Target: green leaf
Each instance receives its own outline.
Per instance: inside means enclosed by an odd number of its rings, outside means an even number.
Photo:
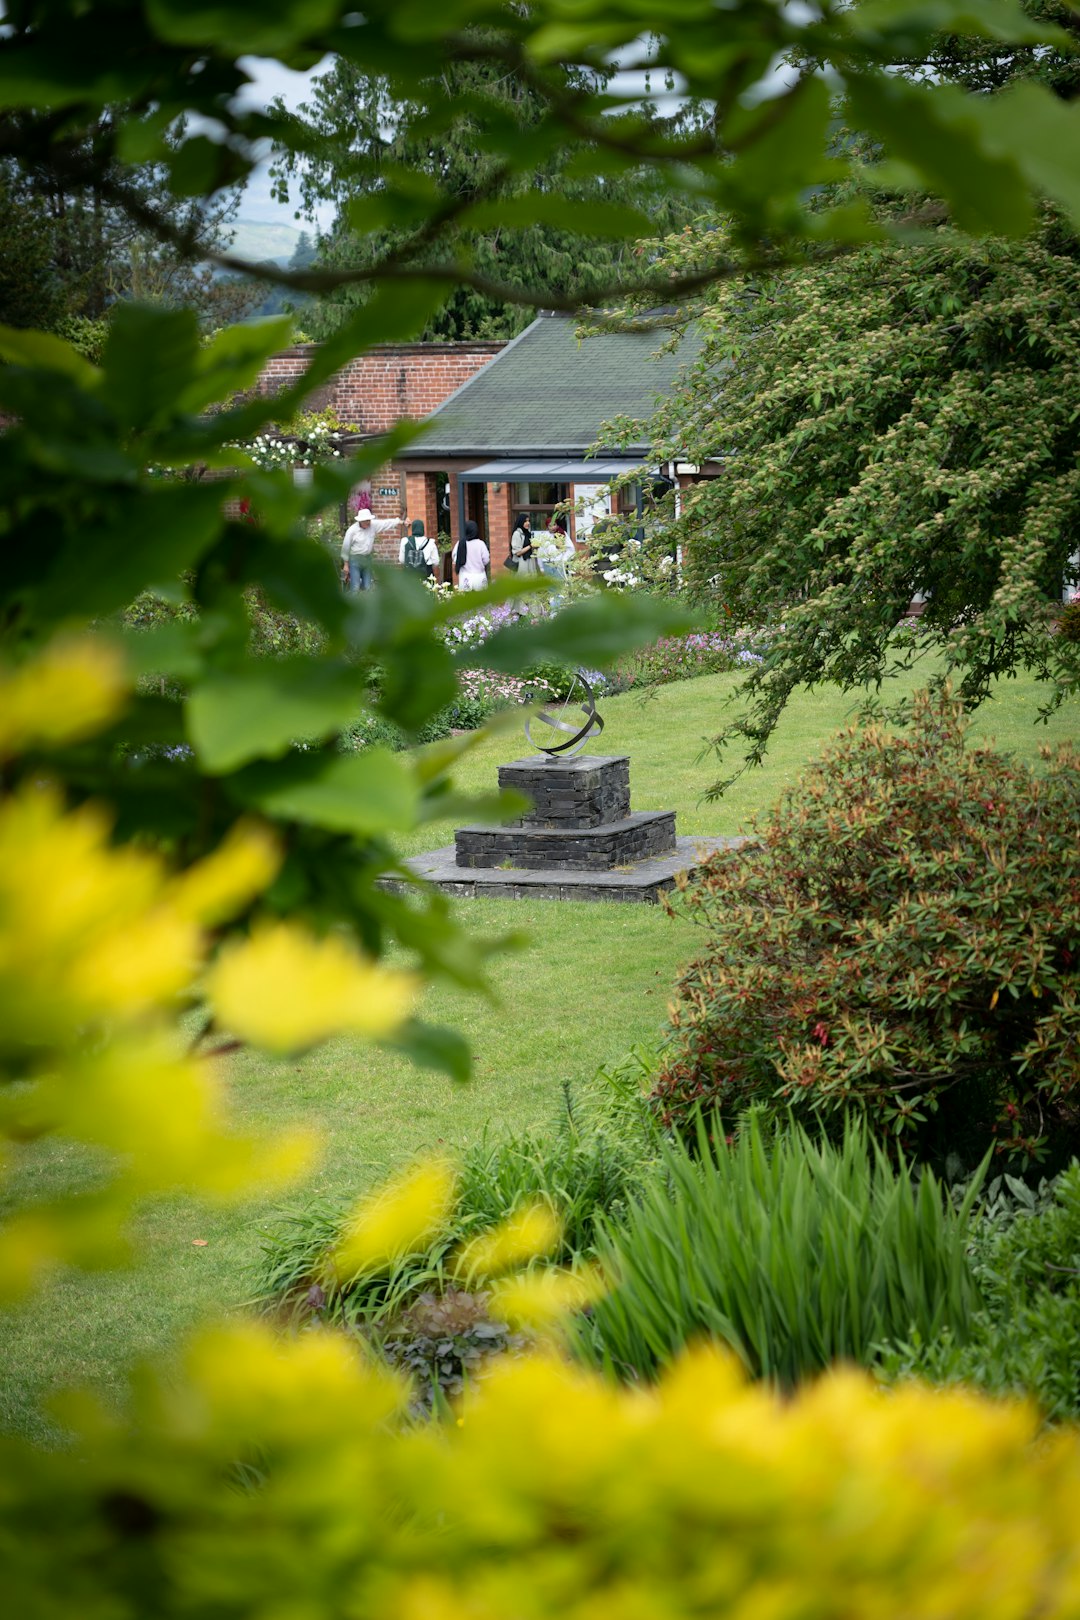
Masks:
[[[446,775],[465,754],[476,749],[498,734],[520,728],[520,715],[511,708],[490,716],[483,726],[454,737],[443,738],[417,749],[412,755],[418,779],[426,785]]]
[[[975,233],[1024,234],[1035,219],[1030,195],[1018,165],[1008,154],[991,152],[981,121],[977,99],[951,87],[918,87],[898,78],[852,73],[848,80],[848,99],[857,125],[882,139],[890,155],[910,163],[950,205],[959,225]]]
[[[203,658],[198,644],[199,632],[195,624],[175,622],[157,625],[145,630],[129,630],[121,637],[121,645],[129,671],[136,677],[148,675],[168,675],[187,680],[195,678],[203,671]]]
[[[221,531],[221,485],[174,485],[122,492],[113,502],[104,502],[93,518],[74,530],[58,552],[43,551],[41,572],[33,587],[33,611],[42,623],[56,623],[68,617],[83,619],[123,609],[146,587],[171,579],[193,565]]]
[[[267,358],[289,344],[293,323],[292,316],[282,316],[256,323],[232,325],[217,333],[211,341],[199,350],[192,380],[177,399],[178,410],[195,411],[232,393],[249,387],[257,381]]]
[[[579,23],[554,21],[544,24],[527,41],[528,54],[539,64],[553,63],[563,58],[571,59],[593,48],[599,50],[625,43],[628,36],[626,27],[618,22],[604,24],[598,20]]]
[[[472,1077],[472,1058],[468,1043],[458,1031],[442,1026],[427,1024],[411,1018],[387,1045],[404,1053],[418,1066],[444,1073],[457,1083],[466,1084]]]
[[[212,45],[223,46],[229,52],[274,56],[282,54],[336,22],[341,8],[336,0],[260,0],[257,5],[228,0],[215,4],[200,0],[148,0],[146,8],[150,23],[165,42],[202,48]]]
[[[60,373],[87,389],[95,387],[101,378],[98,369],[74,350],[70,344],[51,334],[0,326],[0,358],[12,364]]]
[[[694,615],[674,603],[629,594],[620,596],[595,597],[573,606],[551,618],[539,618],[528,625],[514,624],[497,631],[484,645],[461,655],[460,662],[468,666],[477,665],[505,671],[519,671],[547,658],[570,666],[601,665],[638,646],[647,645],[661,635],[686,632],[694,627]]]
[[[122,429],[146,430],[175,412],[177,398],[186,389],[194,373],[199,347],[198,324],[194,310],[171,310],[121,301],[112,316],[104,356],[105,380],[102,397],[111,407]]]
[[[186,138],[179,147],[169,154],[169,189],[176,197],[199,197],[207,195],[233,180],[241,177],[248,167],[230,148],[204,135],[194,135]]]
[[[974,114],[988,152],[999,158],[1017,163],[1031,185],[1060,204],[1075,222],[1080,222],[1080,109],[1075,102],[1064,102],[1039,85],[1023,83],[992,97],[978,98]]]
[[[316,386],[372,344],[412,340],[449,296],[450,287],[443,283],[418,279],[398,279],[379,286],[375,292],[333,336],[321,343],[302,381],[278,400],[287,401],[290,409],[296,409]]]
[[[338,571],[326,548],[312,540],[267,541],[253,549],[247,562],[244,577],[264,590],[271,604],[285,612],[320,625],[332,635],[340,634],[348,618],[349,606],[342,591]]]
[[[458,690],[454,661],[445,646],[428,633],[421,632],[394,648],[392,658],[387,659],[379,702],[380,711],[408,731],[416,731],[454,698]]]
[[[751,110],[737,131],[745,146],[725,176],[726,183],[751,199],[763,196],[771,199],[824,177],[828,131],[832,114],[829,90],[824,80],[807,74],[784,95]]]
[[[503,825],[520,817],[531,809],[531,800],[515,791],[508,791],[473,795],[448,791],[425,796],[418,819],[421,824],[452,819],[458,823]],[[514,717],[520,721],[520,714]]]
[[[941,34],[954,35],[962,38],[979,37],[1021,44],[1048,44],[1068,51],[1074,47],[1070,36],[1060,27],[1029,15],[1016,0],[864,0],[845,19],[853,31],[863,38],[878,32],[888,38],[900,34],[906,41],[915,38],[926,40]]]
[[[193,689],[187,701],[187,726],[190,740],[203,766],[213,774],[228,772],[255,759],[282,757],[296,741],[322,740],[359,717],[365,689],[356,671],[340,664],[324,664],[300,657],[254,663],[238,669],[210,673]]]
[[[280,764],[251,766],[227,782],[229,792],[241,803],[275,817],[294,820],[326,829],[365,837],[409,830],[415,823],[419,794],[413,774],[402,758],[387,749],[373,748],[360,755],[294,754]]]

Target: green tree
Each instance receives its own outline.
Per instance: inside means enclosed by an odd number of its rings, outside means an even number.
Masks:
[[[708,304],[706,348],[687,394],[666,404],[656,424],[660,453],[721,462],[722,476],[699,485],[685,501],[681,522],[691,586],[702,599],[720,598],[737,620],[770,623],[774,637],[771,657],[747,681],[754,705],[724,736],[742,736],[759,756],[793,687],[823,679],[851,687],[877,680],[932,644],[942,649],[967,701],[977,701],[994,678],[1027,665],[1047,679],[1050,703],[1075,687],[1080,669],[1074,645],[1056,635],[1052,605],[1075,575],[1080,506],[1076,404],[1080,336],[1071,313],[1080,294],[1080,244],[1049,215],[1036,235],[1021,242],[969,239],[941,226],[916,245],[867,247],[838,259],[819,258],[761,283],[726,287]],[[893,630],[917,595],[927,598],[917,632],[897,640]]]
[[[316,245],[306,231],[301,231],[295,247],[289,261],[289,268],[301,270],[309,268],[316,261],[317,253]]]
[[[50,222],[43,205],[20,204],[16,179],[6,166],[0,169],[0,322],[10,326],[52,329],[64,313],[64,302],[53,268]]]
[[[170,196],[167,185],[168,168],[164,159],[133,165],[122,165],[114,153],[119,131],[130,110],[114,105],[89,120],[64,149],[62,161],[48,161],[28,149],[21,162],[6,162],[4,172],[5,260],[17,241],[33,241],[34,262],[40,265],[41,293],[60,302],[63,317],[102,320],[118,300],[129,299],[196,308],[207,325],[223,325],[246,312],[252,301],[251,286],[217,276],[206,255],[224,247],[240,198],[234,187],[211,198]],[[9,111],[0,116],[0,147],[31,146],[30,119],[23,111]],[[182,119],[166,134],[164,152],[178,150],[186,137]],[[169,240],[147,220],[167,226]],[[32,323],[51,327],[56,318]]]
[[[338,208],[335,221],[319,244],[319,264],[331,269],[368,268],[408,244],[412,222],[399,201],[388,198],[387,180],[393,178],[417,200],[436,191],[456,205],[486,199],[485,226],[442,233],[436,251],[454,250],[484,279],[534,293],[541,302],[567,300],[588,303],[593,289],[636,278],[642,266],[636,242],[630,238],[597,239],[552,221],[518,224],[524,196],[561,197],[576,207],[636,210],[664,230],[676,230],[701,210],[693,198],[667,193],[648,168],[636,164],[621,174],[589,174],[586,154],[577,153],[573,172],[566,173],[565,153],[553,153],[537,132],[544,115],[544,100],[526,80],[487,63],[447,63],[434,80],[406,100],[394,99],[389,80],[339,58],[314,84],[314,98],[297,116],[304,127],[303,158],[285,155],[276,171],[283,196],[294,174],[306,209],[330,202]],[[474,286],[454,288],[422,334],[427,339],[514,336],[530,316],[522,307]],[[305,324],[316,338],[334,332],[366,294],[362,286],[342,288],[305,312]],[[526,152],[536,139],[536,167],[507,175],[499,144],[514,141]],[[459,109],[443,129],[432,128],[432,102]],[[433,260],[436,245],[425,240],[406,262],[422,265]],[[566,79],[601,90],[607,74],[578,75]],[[689,123],[693,115],[682,111],[666,122],[676,127]],[[656,119],[656,134],[663,135],[665,120]]]

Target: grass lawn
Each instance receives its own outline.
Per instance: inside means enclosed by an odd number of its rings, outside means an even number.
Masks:
[[[662,1019],[674,970],[696,948],[696,934],[649,906],[464,901],[465,921],[482,933],[524,928],[531,943],[496,966],[498,1001],[489,1001],[444,987],[426,992],[423,1015],[463,1029],[475,1053],[475,1080],[465,1089],[356,1042],[335,1041],[298,1063],[273,1063],[246,1053],[231,1061],[229,1078],[234,1111],[244,1125],[281,1128],[296,1120],[318,1127],[325,1143],[320,1168],[298,1198],[315,1191],[346,1200],[364,1190],[383,1166],[436,1144],[463,1146],[487,1129],[505,1131],[549,1120],[559,1107],[561,1082],[587,1080],[599,1065],[652,1036]],[[120,1383],[133,1357],[170,1349],[183,1329],[209,1310],[236,1307],[246,1297],[261,1223],[272,1211],[265,1201],[212,1211],[181,1198],[144,1209],[136,1236],[143,1264],[128,1270],[62,1279],[24,1309],[8,1314],[0,1344],[0,1426],[42,1433],[39,1401],[58,1384],[84,1381],[106,1391]],[[678,810],[680,833],[736,833],[777,795],[852,712],[852,700],[829,690],[800,694],[790,707],[763,769],[743,777],[720,804],[702,804],[702,791],[720,773],[714,760],[699,760],[703,740],[724,725],[733,677],[716,676],[668,686],[644,702],[631,693],[605,702],[602,752],[630,754],[634,808]],[[1077,736],[1080,702],[1061,710],[1047,729],[1030,725],[1039,701],[1035,683],[1011,682],[980,713],[976,734],[1034,759],[1040,744]],[[85,1155],[47,1141],[18,1155],[4,1191],[9,1200],[46,1195],[83,1183],[94,1172]],[[510,734],[485,743],[464,761],[458,774],[462,787],[489,791],[498,764],[521,753]],[[407,853],[450,841],[451,829],[435,827],[406,841]]]

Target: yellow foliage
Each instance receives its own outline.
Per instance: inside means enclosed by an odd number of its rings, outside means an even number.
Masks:
[[[290,1615],[319,1620],[609,1620],[913,1620],[1072,1620],[1080,1600],[1080,1541],[1075,1533],[1080,1437],[1072,1428],[1040,1436],[1037,1414],[1025,1405],[913,1385],[884,1393],[865,1375],[840,1371],[787,1398],[742,1381],[731,1358],[713,1349],[693,1349],[652,1388],[626,1389],[549,1356],[503,1361],[471,1390],[454,1423],[417,1426],[391,1422],[402,1410],[402,1385],[363,1362],[352,1340],[317,1330],[286,1340],[251,1324],[232,1324],[196,1339],[180,1379],[144,1381],[123,1424],[73,1402],[64,1418],[83,1437],[62,1457],[25,1448],[3,1456],[0,1525],[19,1524],[20,1535],[6,1537],[5,1593],[15,1613],[178,1617],[212,1613],[223,1620]],[[241,1489],[230,1465],[240,1458],[251,1463]]]
[[[599,1271],[589,1269],[569,1270],[553,1268],[504,1278],[494,1283],[491,1290],[492,1308],[494,1314],[519,1327],[540,1331],[548,1329],[569,1313],[582,1310],[601,1296],[607,1287]]]
[[[343,1030],[379,1037],[390,1034],[406,1019],[417,988],[414,976],[364,960],[344,939],[333,935],[320,940],[299,926],[285,923],[259,923],[249,939],[229,942],[208,976],[207,990],[221,1023],[241,1038],[280,1055],[300,1051]]]
[[[245,820],[234,825],[216,851],[176,876],[166,891],[171,907],[181,915],[207,925],[215,924],[232,916],[262,893],[276,875],[281,863],[281,845],[268,827],[255,821]]]
[[[67,744],[95,734],[120,714],[131,686],[118,648],[89,636],[56,639],[35,658],[13,669],[0,667],[0,758],[10,757],[29,749]]]
[[[90,1216],[80,1204],[37,1208],[0,1225],[0,1296],[22,1294],[46,1269],[61,1263],[99,1264],[116,1241],[122,1213],[142,1191],[183,1186],[218,1198],[293,1181],[311,1162],[312,1140],[305,1134],[269,1141],[235,1135],[227,1126],[218,1078],[210,1060],[182,1054],[169,1023],[193,991],[207,947],[201,927],[248,903],[273,876],[280,858],[273,835],[253,823],[235,830],[218,850],[177,877],[150,851],[112,845],[106,811],[92,803],[67,812],[57,788],[41,780],[25,784],[0,803],[0,1079],[21,1081],[0,1091],[0,1130],[19,1141],[53,1131],[116,1155],[111,1204]],[[81,1210],[79,1223],[67,1218],[70,1207]]]
[[[546,1202],[538,1201],[522,1206],[493,1228],[475,1237],[462,1247],[455,1259],[455,1271],[461,1277],[494,1276],[527,1263],[551,1252],[561,1239],[561,1225],[550,1206]]]
[[[333,1257],[334,1268],[341,1277],[352,1277],[421,1248],[442,1230],[454,1207],[455,1173],[445,1161],[429,1160],[414,1166],[359,1203],[346,1224],[344,1234]]]

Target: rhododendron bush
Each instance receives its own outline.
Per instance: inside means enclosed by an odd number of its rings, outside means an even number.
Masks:
[[[965,747],[966,724],[958,704],[918,696],[907,732],[878,724],[844,733],[758,826],[759,843],[741,854],[713,856],[678,905],[708,933],[705,949],[678,979],[671,1044],[652,1096],[665,1123],[684,1122],[698,1106],[717,1110],[729,1130],[751,1102],[836,1130],[849,1109],[863,1113],[874,1132],[921,1157],[957,1155],[972,1166],[988,1148],[1021,1166],[1049,1158],[1060,1164],[1080,1145],[1080,756],[1066,748],[1046,757],[1039,772],[988,748]]]

